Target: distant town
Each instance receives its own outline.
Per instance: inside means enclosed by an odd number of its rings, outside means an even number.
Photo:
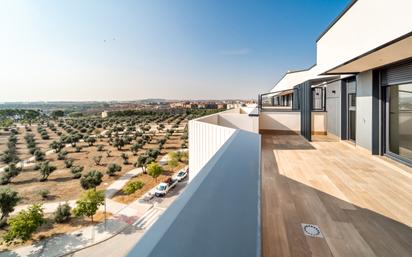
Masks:
[[[0,103],[0,109],[27,109],[40,110],[46,114],[50,114],[57,110],[63,110],[65,114],[73,116],[90,115],[101,115],[103,117],[107,117],[111,112],[127,110],[167,110],[172,109],[176,110],[199,109],[216,109],[221,110],[237,108],[251,104],[255,104],[256,100],[252,99],[248,100],[180,100],[154,99],[141,99],[143,100],[127,101],[94,101],[76,102],[72,101],[28,102],[8,102]]]

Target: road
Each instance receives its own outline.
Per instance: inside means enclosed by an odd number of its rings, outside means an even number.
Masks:
[[[148,226],[143,229],[138,229],[136,225],[131,225],[127,228],[121,233],[110,239],[106,241],[86,249],[77,252],[69,256],[76,257],[103,256],[108,257],[119,257],[126,256],[128,253],[137,243],[144,234],[147,229],[152,225],[168,206],[170,206],[183,191],[187,183],[186,181],[179,183],[173,191],[170,191],[169,195],[163,198],[157,198],[153,200],[156,204],[156,219],[150,218],[148,220]]]

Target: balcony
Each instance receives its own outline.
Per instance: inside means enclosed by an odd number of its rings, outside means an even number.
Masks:
[[[189,127],[190,165],[190,182],[185,190],[177,200],[172,204],[132,250],[129,256],[225,256],[261,256],[260,199],[260,135],[250,131],[257,130],[258,120],[253,108],[231,110],[190,121]]]

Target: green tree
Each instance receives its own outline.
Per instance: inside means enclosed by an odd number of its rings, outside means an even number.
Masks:
[[[43,161],[45,157],[44,151],[43,153],[41,150],[37,150],[34,152],[35,160],[38,161]]]
[[[41,205],[35,204],[28,208],[28,210],[23,210],[19,212],[16,216],[10,218],[8,222],[9,226],[9,230],[7,232],[4,236],[4,241],[8,244],[16,240],[26,241],[29,240],[38,227],[44,223],[43,211]]]
[[[106,173],[110,176],[114,176],[116,172],[117,172],[121,171],[122,167],[120,165],[113,163],[112,163],[108,165]]]
[[[122,152],[121,157],[123,160],[123,164],[125,165],[129,164],[128,159],[129,161],[129,156],[125,153],[123,153]]]
[[[68,152],[64,150],[62,151],[60,151],[57,156],[57,159],[60,160],[64,160],[68,154]]]
[[[80,183],[83,189],[87,190],[92,188],[95,190],[97,186],[101,184],[103,175],[101,172],[94,170],[91,171],[86,174],[86,175],[81,178]]]
[[[6,167],[0,177],[0,184],[4,185],[9,183],[12,178],[17,176],[21,171],[22,169],[21,167],[17,167],[15,163],[11,163]]]
[[[135,166],[143,169],[143,171],[145,171],[146,165],[146,161],[148,157],[149,159],[149,156],[147,155],[139,155],[139,157],[137,157],[137,160],[135,164],[134,164]]]
[[[131,150],[133,154],[133,155],[137,155],[138,150],[141,148],[141,144],[137,143],[136,143],[131,146]]]
[[[93,145],[96,141],[95,137],[89,136],[88,136],[83,140],[87,143],[88,143],[89,146],[93,146]]]
[[[162,167],[156,163],[154,161],[147,166],[147,174],[148,174],[157,181],[157,177],[161,175],[164,171]]]
[[[173,170],[178,166],[179,162],[179,156],[177,152],[170,152],[168,155],[168,166]]]
[[[102,158],[102,156],[100,155],[96,156],[93,157],[93,161],[94,161],[96,165],[100,165]]]
[[[117,148],[119,150],[121,150],[125,144],[124,140],[122,139],[124,138],[115,138],[113,142],[113,146]]]
[[[42,178],[41,177],[40,181],[46,181],[51,173],[56,170],[56,167],[52,165],[50,165],[49,161],[45,161],[40,164],[40,170],[39,168]]]
[[[57,118],[65,116],[64,115],[64,111],[62,110],[55,110],[53,111],[52,111],[51,115],[53,118]]]
[[[1,213],[0,222],[0,226],[2,226],[5,224],[10,213],[14,211],[14,208],[20,200],[20,198],[16,192],[7,187],[2,187],[4,188],[0,188],[0,209]]]
[[[77,216],[86,216],[90,217],[90,218],[93,223],[93,216],[97,211],[99,207],[99,206],[103,205],[104,201],[104,192],[102,191],[97,191],[92,189],[88,189],[81,197],[80,199],[76,201],[76,207],[74,210],[74,214]]]

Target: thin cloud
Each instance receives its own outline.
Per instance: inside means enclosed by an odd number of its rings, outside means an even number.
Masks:
[[[240,48],[238,49],[233,49],[220,51],[220,54],[225,55],[231,56],[235,56],[246,55],[250,53],[252,51],[248,48]]]

